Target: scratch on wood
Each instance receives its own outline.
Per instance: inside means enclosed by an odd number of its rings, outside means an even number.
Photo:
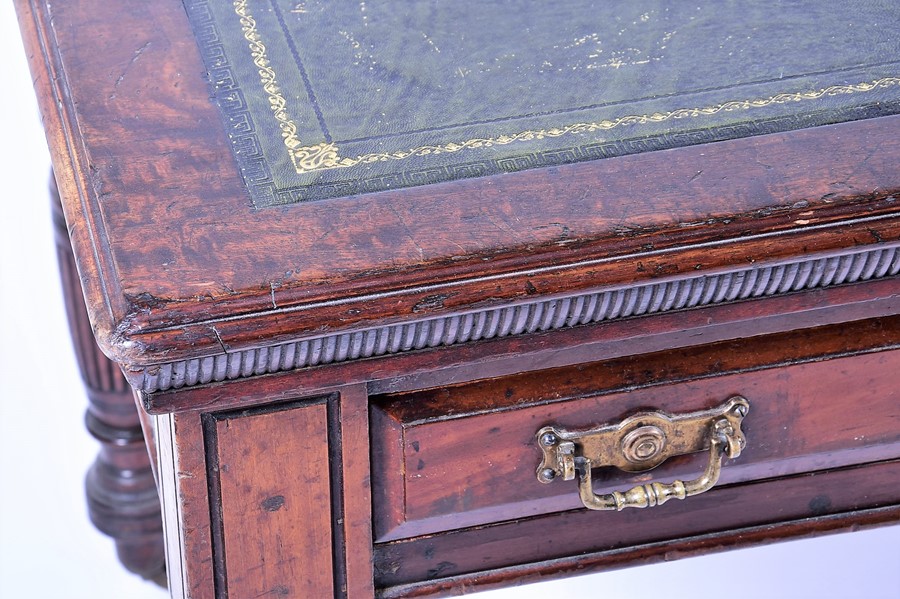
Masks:
[[[212,331],[214,335],[221,347],[224,353],[228,354],[229,353],[228,349],[221,338],[219,333],[215,327],[211,327]]]
[[[117,88],[121,84],[132,65],[138,60],[145,50],[151,46],[152,42],[148,42],[136,50],[135,51],[133,56],[129,63],[125,67],[120,75],[115,82],[114,87]],[[115,97],[114,93],[111,97]]]
[[[422,247],[418,243],[413,233],[400,213],[392,204],[388,203],[387,206],[390,211],[394,214],[398,221],[405,231],[408,237],[420,254],[420,259],[425,260],[425,253]]]

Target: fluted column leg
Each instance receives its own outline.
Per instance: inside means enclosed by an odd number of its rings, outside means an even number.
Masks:
[[[101,352],[94,341],[55,183],[52,177],[50,183],[58,256],[69,324],[78,363],[89,401],[86,417],[87,430],[101,443],[101,449],[86,478],[87,504],[91,520],[98,529],[115,540],[119,559],[127,569],[144,577],[165,584],[165,560],[159,497],[133,393],[118,367]]]

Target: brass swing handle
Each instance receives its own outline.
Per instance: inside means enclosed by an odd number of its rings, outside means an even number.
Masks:
[[[735,396],[715,409],[673,416],[660,412],[638,413],[616,425],[607,425],[584,432],[571,432],[551,427],[543,427],[536,436],[545,456],[537,471],[538,480],[546,484],[560,477],[568,481],[579,476],[579,495],[585,507],[595,510],[620,510],[630,507],[644,508],[660,505],[673,498],[681,499],[708,491],[719,479],[723,455],[734,459],[739,456],[746,442],[740,427],[750,405],[743,397]],[[611,466],[633,472],[648,470],[657,466],[669,457],[708,449],[709,459],[705,471],[697,478],[684,482],[680,480],[669,483],[651,483],[637,486],[626,491],[598,495],[593,491],[591,472],[592,467]]]

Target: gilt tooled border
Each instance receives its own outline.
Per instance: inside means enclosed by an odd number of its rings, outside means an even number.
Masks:
[[[900,112],[900,101],[881,101],[834,110],[812,110],[805,114],[774,117],[712,128],[700,127],[669,134],[664,133],[572,147],[530,152],[508,158],[483,158],[452,165],[436,165],[404,171],[342,181],[278,187],[262,151],[256,128],[243,93],[234,76],[215,22],[208,8],[209,0],[183,0],[208,75],[212,93],[230,138],[234,156],[255,206],[265,207],[437,183],[463,178],[470,178],[678,147],[889,115]],[[890,77],[857,84],[759,99],[700,108],[675,111],[670,115],[637,115],[618,119],[621,123],[606,122],[574,124],[575,129],[596,125],[601,128],[631,124],[637,119],[679,118],[710,110],[717,111],[743,107],[761,101],[771,103],[804,100],[808,94],[849,93],[868,91],[872,88],[897,85],[900,78]],[[318,170],[335,161],[344,160],[330,144],[302,147],[284,105],[275,93],[272,109],[295,167],[297,163],[296,152],[315,160]],[[268,66],[264,50],[243,0],[233,2],[254,61],[261,70],[261,86],[277,90],[275,74],[261,67]],[[362,156],[355,164],[371,161],[394,160],[396,156]],[[487,140],[469,140],[442,151],[456,151]],[[541,132],[529,131],[517,136],[507,136],[510,143]],[[419,154],[413,148],[403,158]],[[348,165],[335,163],[331,168]],[[559,136],[548,130],[548,136]],[[508,143],[497,139],[496,144]]]
[[[346,168],[379,162],[404,160],[415,157],[433,156],[528,141],[604,131],[625,126],[664,122],[669,120],[709,116],[724,112],[760,108],[776,104],[783,104],[815,100],[828,96],[870,92],[876,89],[900,85],[900,77],[887,77],[850,84],[833,85],[818,89],[779,93],[768,97],[734,100],[708,106],[684,108],[650,114],[630,115],[599,121],[571,123],[564,126],[522,131],[498,136],[485,136],[386,152],[369,153],[356,156],[341,156],[337,144],[328,142],[305,147],[297,135],[297,127],[287,114],[287,101],[279,87],[276,74],[267,56],[265,44],[245,0],[234,0],[233,4],[254,63],[257,67],[263,92],[268,98],[270,107],[281,131],[284,145],[298,174],[331,169]]]
[[[824,258],[807,259],[785,264],[755,267],[714,275],[703,275],[668,281],[643,284],[627,288],[597,291],[559,299],[546,299],[449,316],[433,318],[345,333],[338,333],[265,347],[175,362],[147,368],[143,374],[141,389],[149,393],[333,363],[400,353],[441,346],[450,346],[484,340],[560,329],[593,323],[687,309],[889,277],[900,273],[900,247],[874,249]]]

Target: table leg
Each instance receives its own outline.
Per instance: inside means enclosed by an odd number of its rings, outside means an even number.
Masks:
[[[119,559],[128,570],[165,586],[165,558],[159,497],[133,393],[118,367],[101,352],[94,341],[55,183],[51,176],[51,190],[58,257],[69,325],[80,371],[89,401],[86,417],[87,430],[102,444],[99,454],[86,476],[87,504],[91,520],[98,529],[115,540]]]

